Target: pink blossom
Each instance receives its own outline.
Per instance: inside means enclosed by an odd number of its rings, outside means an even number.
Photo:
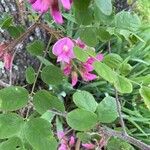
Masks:
[[[5,53],[3,59],[4,63],[4,67],[8,70],[12,67],[12,55],[8,53]]]
[[[76,85],[78,80],[78,76],[77,72],[73,71],[71,74],[72,82],[72,86],[75,86]]]
[[[3,50],[7,47],[8,44],[4,43],[3,43],[1,44],[0,45],[0,59],[4,62],[4,66],[6,70],[9,70],[12,66],[12,55],[9,53]]]
[[[59,8],[59,0],[30,0],[28,1],[32,4],[32,8],[36,11],[40,13],[44,13],[47,12],[50,8],[50,12],[55,22],[61,24],[63,23],[63,20],[62,15]],[[70,0],[61,0],[61,2],[63,6],[66,10],[70,10],[71,8],[72,1]]]
[[[98,55],[97,53],[96,59],[99,59],[97,60],[102,61],[104,59],[104,55],[100,53]]]
[[[67,148],[66,144],[63,143],[59,146],[58,150],[67,150]]]
[[[94,69],[93,64],[96,60],[101,61],[103,60],[103,54],[99,54],[95,57],[97,58],[91,57],[89,57],[87,61],[84,63],[83,62],[83,66],[86,70],[86,71],[90,72],[88,71],[93,71]]]
[[[95,147],[95,145],[90,143],[86,143],[81,145],[83,146],[83,147],[89,150],[92,149],[96,148]]]
[[[35,3],[36,0],[30,0],[28,1],[32,4]]]
[[[57,134],[58,139],[62,139],[65,135],[66,134],[62,131],[58,131]]]
[[[69,76],[71,74],[72,64],[70,63],[68,64],[66,63],[63,69],[64,75]]]
[[[69,144],[71,147],[74,146],[75,142],[75,138],[76,137],[72,136],[70,138]]]
[[[87,46],[86,45],[82,40],[81,42],[80,38],[79,38],[76,40],[75,41],[77,45],[78,46],[83,49]]]
[[[60,62],[60,61],[64,62],[69,63],[70,61],[71,60],[75,57],[74,54],[73,50],[74,44],[71,39],[70,39],[67,37],[63,38],[62,38],[55,43],[52,49],[53,53],[53,54],[57,56],[57,61]]]
[[[98,77],[96,75],[88,72],[83,72],[82,77],[84,81],[91,81],[96,79]]]

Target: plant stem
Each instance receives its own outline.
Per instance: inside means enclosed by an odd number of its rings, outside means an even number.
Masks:
[[[119,116],[120,121],[123,133],[124,134],[126,135],[127,133],[125,128],[125,124],[121,113],[121,105],[119,99],[118,92],[115,88],[115,97],[116,101],[117,109]]]

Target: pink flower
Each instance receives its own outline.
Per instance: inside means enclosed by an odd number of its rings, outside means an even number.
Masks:
[[[4,43],[3,43],[1,44],[0,45],[0,59],[4,62],[4,66],[6,70],[9,70],[12,66],[12,55],[9,53],[3,50],[7,47],[8,44]]]
[[[91,57],[89,57],[87,61],[84,63],[83,62],[83,66],[86,70],[86,71],[90,72],[88,71],[93,71],[94,69],[93,64],[96,60],[101,61],[103,60],[103,54],[99,54],[95,57],[97,58]]]
[[[67,148],[66,144],[62,143],[58,149],[59,150],[67,150]]]
[[[65,135],[66,134],[62,131],[58,131],[57,134],[57,136],[59,140],[63,138]]]
[[[74,146],[75,142],[75,138],[76,137],[72,136],[70,138],[69,144],[71,147]]]
[[[83,49],[87,46],[86,45],[82,40],[81,42],[80,38],[79,38],[76,40],[75,41],[77,45],[78,46]]]
[[[62,61],[63,62],[69,63],[70,61],[71,60],[75,57],[74,54],[73,50],[74,44],[71,39],[70,39],[67,37],[63,38],[62,38],[55,43],[52,49],[53,54],[57,56],[58,57],[57,60],[58,62]]]
[[[88,72],[83,72],[82,77],[84,81],[91,81],[96,79],[98,77],[96,75]]]
[[[83,146],[83,147],[89,150],[92,149],[96,148],[95,147],[95,145],[90,143],[86,143],[81,145]]]
[[[71,74],[72,84],[72,86],[75,86],[76,85],[78,80],[78,76],[77,72],[73,71]]]
[[[96,60],[97,58],[100,62],[101,61],[104,59],[104,55],[100,53],[96,56]]]
[[[55,22],[60,24],[64,22],[63,21],[62,15],[59,8],[59,1],[57,0],[29,0],[29,1],[32,5],[32,7],[34,10],[39,12],[40,13],[44,13],[48,11],[50,8],[50,12]],[[70,10],[71,8],[72,1],[70,0],[61,0],[61,2],[63,6],[66,10]]]
[[[32,4],[35,3],[36,0],[30,0],[28,1]]]
[[[64,75],[69,76],[71,73],[72,68],[72,64],[70,63],[68,64],[66,63],[63,69]]]

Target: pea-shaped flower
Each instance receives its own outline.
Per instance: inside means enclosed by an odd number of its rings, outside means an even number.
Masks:
[[[55,22],[60,24],[64,22],[63,21],[62,14],[61,13],[59,3],[60,5],[59,0],[29,0],[29,1],[31,4],[33,9],[38,12],[40,13],[44,13],[48,11],[49,9],[51,14],[51,15],[53,18]],[[66,10],[70,10],[71,8],[71,6],[72,0],[61,0],[61,2],[63,6]]]
[[[69,63],[71,59],[72,60],[75,56],[73,50],[74,44],[72,40],[70,38],[66,37],[64,38],[62,38],[57,41],[54,45],[52,49],[53,54],[56,56],[57,56],[57,62],[64,62]]]

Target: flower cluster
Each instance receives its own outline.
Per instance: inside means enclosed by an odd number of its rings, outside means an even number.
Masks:
[[[65,135],[64,131],[59,131],[57,132],[57,136],[58,138],[60,143],[58,149],[59,150],[67,150],[75,147],[76,143],[76,136],[72,135],[69,136]],[[82,143],[81,146],[82,147],[87,150],[92,150],[96,148],[97,147],[101,148],[100,149],[106,145],[107,144],[107,140],[106,139],[102,137],[99,141],[100,142],[98,142],[94,144],[90,142],[88,143]]]
[[[59,146],[58,150],[68,150],[68,148],[70,148],[74,146],[75,144],[75,138],[72,134],[69,139],[68,137],[67,137],[63,131],[58,131],[57,134],[57,136],[60,142],[60,146]]]
[[[40,13],[44,13],[48,11],[49,9],[51,14],[51,15],[56,23],[62,24],[63,22],[63,20],[61,12],[59,8],[60,6],[59,0],[29,0],[29,1],[31,4],[33,9],[38,12]],[[61,3],[66,10],[70,10],[71,8],[72,0],[61,0]]]
[[[82,49],[86,51],[87,45],[79,39],[75,40],[71,40],[70,38],[66,37],[64,37],[57,41],[54,45],[52,51],[55,56],[57,56],[57,62],[61,62],[63,66],[63,71],[66,76],[71,76],[72,82],[72,86],[74,86],[77,84],[78,80],[78,76],[80,75],[84,81],[91,81],[97,78],[97,76],[91,72],[94,70],[93,64],[96,60],[98,61],[102,61],[103,59],[103,54],[98,54],[95,58],[93,57],[89,57],[86,62],[74,61],[73,60],[75,57],[74,52],[73,50],[74,46],[78,46]]]
[[[6,70],[9,70],[12,66],[12,55],[9,53],[5,51],[5,47],[6,48],[8,44],[4,43],[1,43],[0,46],[0,61],[1,59],[4,63],[4,66]]]

